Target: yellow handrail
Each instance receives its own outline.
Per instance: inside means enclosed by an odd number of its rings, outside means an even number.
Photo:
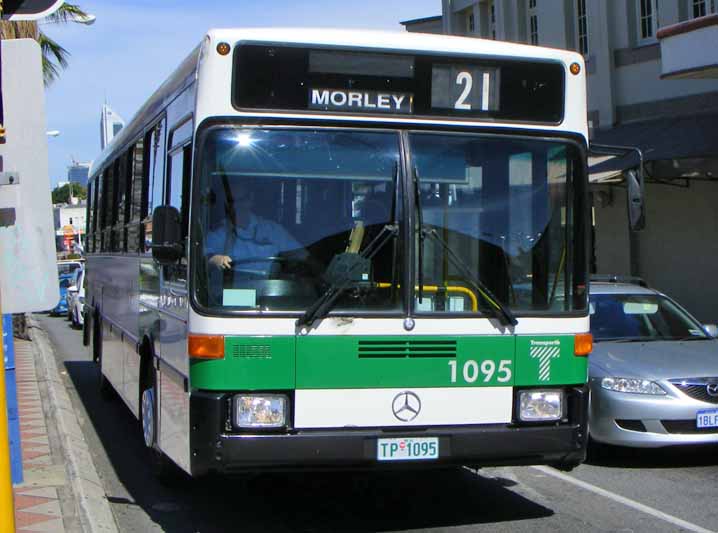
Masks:
[[[478,301],[477,297],[471,289],[461,286],[452,286],[448,285],[444,286],[430,285],[423,285],[423,291],[434,293],[444,290],[449,293],[461,293],[469,297],[471,302],[472,312],[478,312]],[[380,282],[376,285],[380,288],[391,288],[393,284],[385,282]],[[419,290],[419,287],[415,285],[415,290]],[[401,285],[397,285],[398,289]]]

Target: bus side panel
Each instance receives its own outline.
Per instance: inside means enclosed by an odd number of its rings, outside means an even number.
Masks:
[[[126,399],[134,414],[139,418],[140,413],[139,396],[140,356],[137,350],[137,346],[139,338],[139,328],[137,319],[138,313],[138,281],[139,261],[138,257],[129,257],[124,260],[122,276],[127,279],[128,292],[123,300],[121,308],[121,322],[125,331],[123,341],[124,366],[123,371],[123,386]]]
[[[186,270],[182,268],[181,275],[173,271],[174,267],[162,267],[160,281],[160,326],[161,358],[159,378],[159,439],[160,447],[166,455],[186,471],[190,472],[189,413],[189,364],[187,350],[187,324],[188,310]]]

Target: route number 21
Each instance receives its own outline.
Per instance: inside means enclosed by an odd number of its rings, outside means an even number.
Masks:
[[[474,383],[481,377],[484,383],[488,382],[496,375],[497,382],[504,383],[510,381],[512,374],[510,367],[512,360],[500,360],[497,370],[496,362],[492,360],[484,360],[479,363],[474,360],[468,360],[463,364],[462,373],[463,381],[467,383]],[[450,375],[451,383],[457,383],[457,362],[451,359],[448,363],[450,370]]]
[[[456,80],[456,84],[463,88],[461,93],[455,103],[453,108],[460,110],[472,110],[471,93],[474,81],[471,73],[466,71],[460,71],[457,75]],[[482,87],[480,105],[481,111],[487,111],[489,108],[490,84],[490,73],[485,71],[482,75]]]

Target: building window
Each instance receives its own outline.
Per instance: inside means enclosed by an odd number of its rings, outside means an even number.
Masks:
[[[528,8],[529,30],[529,40],[530,44],[535,45],[539,45],[538,30],[537,3],[537,0],[529,0]]]
[[[702,17],[706,15],[706,0],[692,0],[692,18]]]
[[[475,19],[474,14],[475,13],[471,12],[467,15],[466,22],[466,28],[467,34],[474,34],[475,32]]]
[[[656,27],[658,26],[658,14],[656,0],[638,0],[639,6],[639,41],[650,41],[654,40]]]
[[[577,0],[576,4],[577,6],[577,33],[578,51],[584,55],[588,55],[589,51],[588,32],[586,4],[586,0]]]
[[[495,1],[491,0],[489,7],[489,31],[491,38],[495,40],[497,36],[496,29],[496,18]]]

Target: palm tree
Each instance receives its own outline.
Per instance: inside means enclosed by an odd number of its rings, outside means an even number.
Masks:
[[[32,38],[36,40],[40,45],[42,53],[42,61],[44,82],[47,87],[58,78],[61,70],[67,67],[70,54],[67,50],[40,30],[37,22],[15,22],[1,21],[0,26],[0,39]],[[90,18],[77,4],[63,3],[59,9],[42,21],[51,23],[83,22]]]

